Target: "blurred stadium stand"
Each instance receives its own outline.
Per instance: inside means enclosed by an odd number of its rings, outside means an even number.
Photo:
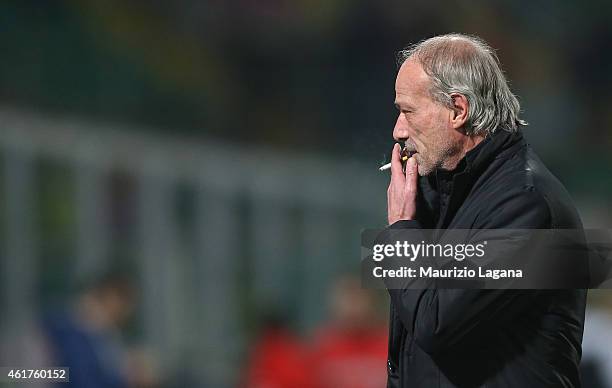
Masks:
[[[257,319],[257,308],[273,307],[276,312],[294,317],[299,328],[309,330],[325,316],[326,288],[333,276],[348,269],[357,270],[361,225],[380,225],[384,209],[384,179],[374,166],[364,166],[357,162],[284,154],[255,147],[238,147],[216,143],[198,142],[146,135],[114,125],[110,128],[86,123],[4,110],[0,111],[4,209],[3,310],[10,319],[2,323],[18,326],[32,316],[41,305],[55,303],[81,283],[115,265],[115,261],[136,274],[143,295],[139,326],[144,341],[152,346],[169,374],[185,368],[204,375],[207,379],[226,382],[236,371],[245,348],[249,326]],[[61,178],[45,183],[49,174]]]

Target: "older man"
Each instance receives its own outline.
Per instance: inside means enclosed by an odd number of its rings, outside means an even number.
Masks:
[[[493,50],[480,39],[452,33],[428,39],[402,52],[400,56],[402,62],[395,84],[395,103],[399,113],[392,137],[416,153],[408,161],[403,172],[398,143],[393,149],[391,179],[388,191],[388,220],[390,229],[504,229],[582,228],[581,222],[568,194],[559,181],[550,173],[523,139],[519,128],[527,123],[519,118],[520,105],[508,86]],[[391,303],[388,361],[388,387],[580,387],[579,367],[586,295],[585,290],[477,290],[441,289],[409,290],[389,288]]]

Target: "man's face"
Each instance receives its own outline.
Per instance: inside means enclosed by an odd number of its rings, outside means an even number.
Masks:
[[[452,110],[433,100],[429,92],[431,84],[428,76],[417,61],[413,59],[407,59],[402,65],[397,76],[395,86],[396,95],[395,104],[400,111],[393,132],[393,136],[396,141],[405,141],[409,150],[416,151],[415,157],[418,163],[418,171],[421,176],[428,175],[437,168],[451,169],[455,167],[446,165],[450,157],[460,152],[462,139],[464,135],[453,127],[451,121],[454,114]]]

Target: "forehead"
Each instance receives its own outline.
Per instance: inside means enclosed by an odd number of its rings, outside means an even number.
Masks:
[[[428,90],[430,81],[428,76],[423,69],[419,62],[413,59],[408,59],[403,63],[398,72],[395,85],[396,99],[400,99],[402,96],[413,97],[424,96]]]

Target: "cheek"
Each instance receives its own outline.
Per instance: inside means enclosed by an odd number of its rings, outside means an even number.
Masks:
[[[427,123],[422,119],[424,118],[414,115],[406,118],[407,127],[410,137],[418,141],[422,139],[426,133]]]
[[[439,109],[438,107],[433,115],[432,113],[432,124],[440,130],[447,131],[450,127],[449,116],[449,112],[447,109],[439,107]]]
[[[427,132],[425,134],[429,141],[430,142],[434,141],[434,139],[439,139],[439,138],[448,136],[448,122],[446,112],[442,112],[438,110],[435,110],[428,116],[426,122],[423,123],[424,127]]]
[[[411,126],[413,134],[413,139],[421,153],[422,161],[417,158],[417,162],[426,163],[430,159],[436,159],[439,147],[448,140],[446,136],[448,137],[445,117],[439,110],[433,109],[419,117],[415,117]]]
[[[411,136],[415,141],[416,143],[426,147],[430,143],[430,139],[432,134],[433,124],[429,116],[421,116],[419,117],[415,117],[413,118],[410,126],[411,130]]]

